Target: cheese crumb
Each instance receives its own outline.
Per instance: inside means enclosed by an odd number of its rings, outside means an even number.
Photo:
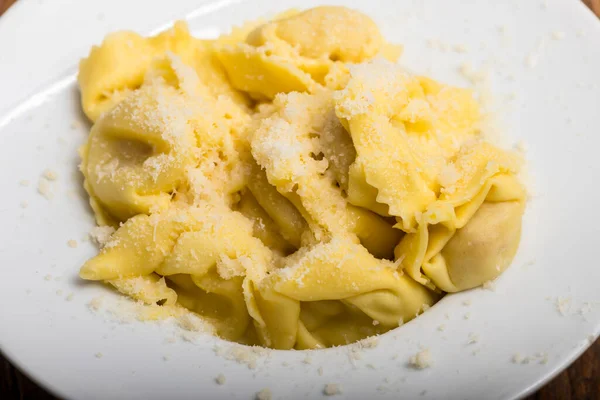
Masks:
[[[47,200],[51,200],[53,196],[51,189],[49,180],[45,178],[40,178],[38,182],[38,186],[37,189],[38,193],[45,197]]]
[[[99,359],[103,357],[103,354],[99,352],[95,354],[95,357]]]
[[[457,53],[466,53],[469,51],[467,47],[463,44],[458,44],[453,46],[453,50]]]
[[[463,77],[467,79],[470,83],[475,84],[480,84],[484,82],[489,79],[489,71],[484,69],[477,71],[474,69],[471,63],[465,62],[459,67],[459,71]]]
[[[521,354],[517,353],[513,355],[512,360],[513,363],[518,364],[522,362],[523,360],[523,358]]]
[[[25,179],[24,179],[19,182],[20,186],[26,187],[30,185],[30,181]]]
[[[260,347],[253,347],[249,348],[241,345],[233,345],[231,346],[215,346],[214,350],[217,355],[233,361],[246,365],[250,369],[255,369],[257,366],[257,360],[259,355],[268,354],[268,349]]]
[[[469,299],[465,300],[461,303],[465,306],[470,306],[472,303],[473,302]]]
[[[78,242],[75,240],[72,239],[67,242],[67,243],[69,247],[73,248],[77,248],[78,246]]]
[[[186,313],[177,319],[178,326],[188,332],[186,333],[199,332],[209,332],[212,330],[212,326],[204,320],[195,314],[191,313]],[[187,341],[193,341],[192,339]]]
[[[319,376],[323,376],[324,371],[323,368],[324,367],[319,367],[317,371],[317,372]]]
[[[224,385],[226,382],[226,377],[221,372],[215,379],[216,383],[219,385]]]
[[[23,208],[27,208],[29,204],[26,200],[24,200],[20,202],[20,207]]]
[[[532,69],[536,67],[538,63],[540,55],[542,52],[545,46],[545,41],[546,40],[543,39],[539,40],[536,46],[527,56],[525,60],[525,64],[528,68]]]
[[[554,31],[552,34],[552,39],[557,40],[562,40],[564,39],[566,35],[565,32],[561,31]]]
[[[265,388],[256,394],[256,399],[259,400],[271,400],[272,398],[272,394],[270,389],[269,388]]]
[[[358,343],[361,348],[373,348],[378,346],[379,342],[379,338],[376,336],[371,336],[371,337],[364,339],[359,342]]]
[[[51,274],[47,274],[44,278],[46,281],[50,281],[52,279],[52,275]]]
[[[557,310],[562,316],[566,316],[568,313],[570,309],[571,305],[571,298],[558,297],[556,300],[555,305]]]
[[[466,313],[463,318],[466,320],[470,319],[471,313]]]
[[[409,365],[417,369],[422,369],[429,368],[432,364],[431,352],[427,349],[422,351],[421,351],[410,357],[409,361]]]
[[[330,396],[337,395],[342,393],[340,386],[337,384],[331,383],[329,383],[325,385],[323,392],[326,396]]]
[[[50,169],[46,169],[43,174],[44,177],[50,181],[54,181],[58,179],[58,174],[54,171]]]
[[[485,290],[495,291],[496,289],[496,285],[495,281],[489,280],[485,282],[484,282],[482,286]]]
[[[94,311],[98,311],[101,308],[103,300],[100,296],[92,298],[88,304],[88,308],[89,308]]]
[[[589,335],[587,339],[589,343],[589,344],[593,344],[595,341],[595,336],[593,335]]]
[[[446,327],[445,324],[441,324],[443,325],[439,325],[437,329],[439,331],[445,331]]]
[[[89,233],[90,239],[101,247],[103,247],[107,244],[110,239],[111,235],[115,232],[114,228],[110,226],[98,226],[91,229]]]
[[[468,344],[474,344],[479,342],[479,335],[472,333],[469,336],[467,343]]]
[[[196,333],[189,331],[183,331],[185,332],[181,332],[180,335],[181,339],[185,341],[186,342],[194,343],[198,336]]]
[[[67,301],[72,301],[74,297],[74,295],[75,294],[71,293],[64,299]]]

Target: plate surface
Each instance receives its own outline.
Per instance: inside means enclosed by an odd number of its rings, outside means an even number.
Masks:
[[[27,374],[61,397],[82,399],[249,398],[268,387],[275,398],[319,398],[326,383],[339,384],[344,398],[390,398],[507,399],[526,395],[551,378],[582,352],[600,331],[600,269],[596,266],[600,192],[594,183],[600,179],[598,122],[600,54],[600,25],[580,1],[406,0],[399,1],[369,0],[327,1],[360,9],[376,19],[388,40],[405,44],[405,53],[401,61],[408,69],[466,87],[486,76],[495,98],[494,108],[508,143],[526,142],[534,195],[526,211],[522,244],[511,268],[497,282],[495,291],[479,289],[447,297],[421,317],[379,338],[378,345],[368,349],[345,347],[312,352],[272,351],[250,355],[246,364],[227,359],[240,355],[232,345],[208,336],[188,338],[171,325],[122,321],[114,315],[119,296],[98,285],[79,282],[78,267],[97,250],[85,238],[94,223],[81,184],[76,150],[85,140],[89,127],[79,108],[74,76],[78,60],[109,31],[127,28],[146,34],[166,26],[169,21],[186,17],[194,34],[211,38],[242,21],[293,7],[307,8],[322,2],[282,0],[212,1],[185,0],[158,2],[108,0],[94,1],[63,0],[59,2],[19,1],[0,21],[0,137],[0,180],[7,195],[0,197],[2,224],[0,232],[0,348]],[[422,349],[430,349],[434,365],[419,371],[408,368],[409,357]],[[37,193],[38,180],[47,168],[57,172],[58,179],[50,183],[51,200]],[[108,306],[92,313],[88,303],[100,295]],[[214,378],[223,373],[227,383],[217,386]],[[78,242],[76,249],[66,245],[70,239]],[[467,74],[470,69],[488,74]]]

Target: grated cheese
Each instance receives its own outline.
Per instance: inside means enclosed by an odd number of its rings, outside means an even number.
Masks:
[[[470,334],[468,339],[467,344],[474,344],[479,342],[479,335],[472,333]]]
[[[341,394],[342,392],[341,388],[339,384],[331,383],[329,383],[325,385],[323,392],[326,396],[332,396]]]
[[[46,169],[43,174],[44,177],[50,181],[54,181],[58,179],[58,174],[54,171],[50,169]]]
[[[594,335],[590,335],[587,337],[587,341],[588,339],[589,344],[593,344],[595,341],[595,337]]]
[[[102,248],[109,242],[111,236],[115,231],[114,227],[108,226],[98,226],[91,229],[88,235],[91,240]]]
[[[191,332],[203,332],[207,333],[212,331],[213,327],[204,320],[196,315],[191,313],[185,313],[177,319],[178,326],[186,331]]]
[[[49,180],[43,177],[39,179],[38,184],[37,190],[39,194],[40,194],[48,200],[50,200],[53,198],[53,194],[51,190],[51,186]]]
[[[256,394],[256,399],[259,400],[271,400],[272,398],[272,394],[270,389],[269,388],[265,388]]]
[[[453,46],[453,50],[457,53],[462,53],[460,54],[468,53],[469,51],[468,47],[463,44],[458,44]]]
[[[544,365],[548,363],[549,359],[547,352],[539,352],[535,354],[530,356],[524,356],[519,353],[514,354],[511,359],[513,364],[517,364],[526,365],[537,361],[538,364]]]
[[[571,308],[571,298],[559,297],[558,296],[555,303],[556,309],[562,316],[566,316],[570,310]]]
[[[542,37],[538,42],[534,49],[526,56],[525,63],[526,66],[531,69],[535,68],[538,64],[540,56],[545,47],[545,41]]]
[[[409,361],[409,365],[417,369],[424,369],[428,368],[432,366],[432,359],[431,355],[430,350],[426,349],[421,351],[410,357]]]
[[[88,308],[92,310],[93,311],[99,311],[102,306],[103,302],[103,298],[100,296],[92,298],[88,304]]]
[[[77,248],[78,246],[78,242],[76,240],[72,239],[70,240],[68,240],[67,245],[72,248]]]
[[[215,346],[214,349],[216,355],[223,357],[228,360],[234,361],[240,364],[245,365],[250,369],[256,369],[259,357],[264,355],[269,354],[268,349],[256,346],[252,347],[242,346],[244,345],[232,344],[234,345],[222,346]]]
[[[226,383],[226,379],[225,375],[221,373],[215,379],[216,383],[219,385],[224,385]]]

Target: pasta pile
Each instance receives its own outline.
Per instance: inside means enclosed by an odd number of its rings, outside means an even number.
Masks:
[[[393,329],[429,308],[445,293],[470,289],[496,277],[509,265],[518,248],[526,192],[517,179],[519,159],[482,139],[479,107],[471,92],[410,74],[395,63],[402,49],[385,41],[371,18],[344,7],[318,7],[303,12],[289,11],[270,21],[251,22],[213,41],[193,38],[184,22],[178,22],[169,30],[147,39],[129,31],[111,34],[80,63],[79,80],[83,110],[93,123],[88,142],[81,150],[81,169],[98,224],[116,229],[99,254],[85,263],[79,272],[83,279],[105,281],[135,299],[178,313],[189,310],[209,321],[218,336],[233,341],[282,349],[313,349],[345,344]]]

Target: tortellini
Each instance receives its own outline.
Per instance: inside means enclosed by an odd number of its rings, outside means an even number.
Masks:
[[[86,185],[92,199],[112,218],[120,222],[141,213],[146,214],[153,210],[166,209],[171,201],[171,193],[181,185],[187,169],[195,164],[196,156],[194,152],[196,139],[193,128],[188,124],[188,107],[184,98],[173,88],[158,84],[149,84],[133,93],[115,107],[103,115],[93,127],[88,142],[82,151],[83,163],[81,167],[86,178]]]
[[[155,57],[176,46],[180,51],[189,52],[192,48],[194,39],[190,36],[184,23],[177,23],[171,31],[165,32],[154,38],[145,38],[133,32],[117,32],[107,36],[101,46],[93,46],[89,56],[80,62],[78,79],[81,93],[82,106],[85,113],[92,121],[96,121],[101,114],[120,102],[130,93],[142,85],[146,73]]]
[[[347,128],[357,152],[356,161],[349,167],[349,201],[355,205],[368,208],[383,215],[397,216],[403,231],[414,231],[417,224],[416,219],[436,197],[447,161],[459,149],[461,144],[477,134],[476,124],[479,118],[478,108],[473,98],[466,90],[442,86],[432,81],[414,76],[388,62],[374,62],[351,67],[349,80],[345,88],[336,93],[336,114]]]
[[[288,11],[272,21],[256,26],[252,24],[234,31],[230,36],[221,39],[217,55],[222,62],[234,87],[249,93],[253,97],[259,99],[272,99],[279,93],[314,91],[325,84],[325,77],[336,63],[360,63],[380,55],[396,61],[402,48],[385,43],[376,25],[369,17],[361,13],[344,7],[322,6],[302,12]]]
[[[80,150],[85,185],[98,224],[117,228],[98,255],[87,261],[79,272],[83,279],[103,281],[153,309],[148,318],[198,314],[222,339],[280,349],[314,349],[346,344],[399,327],[432,306],[446,293],[470,289],[496,277],[509,266],[518,248],[526,194],[518,179],[520,159],[483,140],[479,107],[471,92],[408,73],[395,62],[402,48],[385,42],[374,22],[362,13],[342,7],[319,7],[304,11],[287,11],[271,21],[252,22],[213,41],[194,39],[183,22],[149,39],[130,32],[113,33],[80,64],[79,80],[83,110],[94,123],[88,141]]]
[[[456,157],[450,167],[459,178],[443,188],[438,200],[428,206],[427,211],[422,214],[417,232],[407,234],[399,244],[395,251],[407,273],[420,283],[449,292],[454,292],[478,286],[497,277],[510,263],[516,252],[520,238],[521,218],[524,209],[525,193],[514,174],[517,168],[517,160],[489,144],[481,143],[465,147]]]

